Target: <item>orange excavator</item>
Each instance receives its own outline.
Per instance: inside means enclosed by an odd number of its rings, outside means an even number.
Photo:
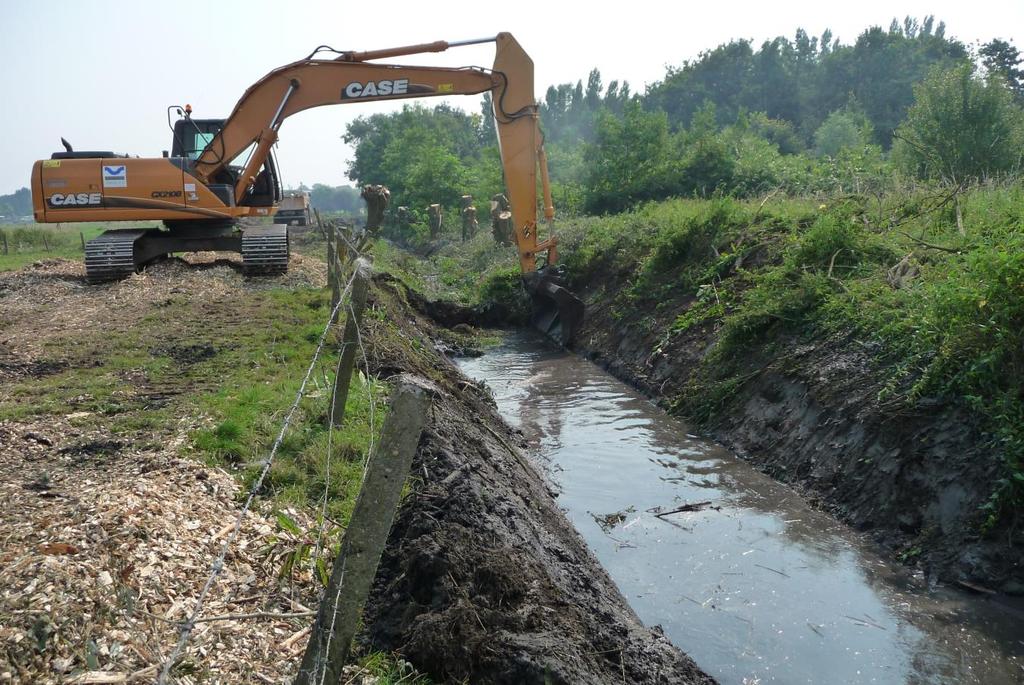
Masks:
[[[161,221],[162,227],[108,230],[86,244],[86,271],[89,282],[118,280],[171,253],[209,250],[240,252],[244,271],[251,275],[282,273],[287,269],[289,252],[288,225],[242,221],[247,218],[273,217],[283,194],[272,149],[283,121],[297,112],[325,105],[490,92],[523,280],[534,301],[534,325],[566,343],[583,317],[583,304],[563,287],[557,263],[557,241],[552,229],[554,214],[534,92],[534,63],[509,32],[489,38],[454,42],[445,41],[364,52],[338,51],[322,45],[306,58],[274,70],[249,87],[227,119],[192,119],[190,106],[168,108],[168,124],[174,109],[181,115],[172,125],[172,147],[159,158],[140,158],[103,151],[77,151],[62,137],[65,150],[33,164],[32,189],[35,220],[41,223],[105,221]],[[375,61],[489,42],[497,44],[493,68],[404,66]],[[544,240],[538,234],[538,173],[548,231]]]

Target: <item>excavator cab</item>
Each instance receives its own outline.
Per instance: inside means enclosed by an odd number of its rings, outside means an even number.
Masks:
[[[189,110],[186,109],[186,115],[174,122],[171,156],[177,158],[184,158],[191,162],[197,160],[214,140],[227,121],[223,119],[195,119],[188,115]],[[255,178],[254,182],[237,206],[270,207],[280,202],[284,196],[275,156],[271,150]],[[244,169],[245,153],[223,168],[223,170],[209,187],[229,205],[235,184]]]

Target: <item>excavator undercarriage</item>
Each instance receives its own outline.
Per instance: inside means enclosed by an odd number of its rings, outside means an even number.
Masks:
[[[248,276],[266,276],[286,273],[288,267],[289,253],[288,226],[281,224],[264,226],[245,226],[220,235],[204,235],[184,236],[182,228],[169,229],[121,229],[109,230],[87,243],[85,249],[86,278],[91,284],[122,279],[150,264],[176,252],[222,251],[241,253],[243,273]]]

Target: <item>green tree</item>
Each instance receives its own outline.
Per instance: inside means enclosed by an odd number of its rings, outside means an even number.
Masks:
[[[481,104],[481,127],[480,134],[481,142],[485,145],[493,144],[497,139],[497,135],[491,96],[489,92],[484,93]]]
[[[595,68],[589,74],[586,90],[584,98],[587,106],[592,111],[597,110],[601,103],[602,85],[602,81],[599,69]]]
[[[805,149],[805,145],[793,126],[788,120],[770,118],[762,112],[756,112],[737,119],[738,124],[743,120],[750,131],[777,147],[782,154],[797,154]]]
[[[344,140],[356,149],[348,170],[349,177],[361,184],[382,183],[390,188],[394,205],[417,207],[437,203],[453,207],[479,176],[471,170],[480,164],[485,149],[496,147],[493,139],[484,145],[481,139],[487,135],[481,115],[471,115],[445,105],[429,109],[417,104],[405,106],[400,112],[358,118],[347,126]]]
[[[980,79],[969,64],[947,71],[934,70],[928,78],[914,89],[915,101],[897,132],[898,142],[894,155],[906,170],[921,177],[937,178],[950,183],[960,183],[1014,170],[1020,167],[1023,120],[1021,110],[1014,104],[1012,94],[1001,81]]]
[[[832,112],[814,133],[815,153],[820,157],[836,158],[843,149],[862,148],[871,143],[871,124],[862,113],[853,108],[848,107]]]
[[[717,123],[717,108],[709,99],[695,113],[689,130],[677,135],[678,163],[672,166],[674,182],[666,185],[677,192],[706,196],[720,190],[729,190],[732,183],[736,161],[735,148],[730,149],[724,137],[719,134]]]
[[[1019,100],[1024,99],[1024,72],[1019,65],[1024,61],[1021,57],[1019,50],[1008,42],[998,39],[994,39],[979,48],[979,54],[982,58],[982,62],[989,74],[1002,78],[1011,90]]]
[[[584,206],[587,211],[597,213],[620,211],[639,201],[663,197],[668,192],[669,138],[667,118],[663,112],[645,112],[637,102],[627,105],[621,118],[606,112],[598,117],[595,129],[595,142],[586,147],[585,160],[588,170],[585,182]]]
[[[26,186],[10,194],[0,196],[0,214],[10,219],[31,215],[33,211],[32,205],[31,192]]]
[[[754,54],[749,41],[739,39],[701,54],[697,60],[686,62],[680,68],[670,67],[664,79],[651,85],[648,89],[645,99],[645,107],[651,110],[658,109],[666,112],[674,129],[689,126],[692,117],[705,101],[710,100],[715,103],[724,121],[734,121],[744,103],[744,95],[748,90],[754,65]],[[760,109],[756,106],[748,109]]]
[[[314,184],[310,194],[311,205],[318,210],[328,212],[337,211],[355,214],[359,213],[363,208],[363,202],[357,189],[351,186],[340,186],[334,187],[323,184]]]

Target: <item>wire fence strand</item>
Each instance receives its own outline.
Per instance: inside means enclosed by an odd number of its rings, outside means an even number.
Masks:
[[[330,482],[329,478],[331,461],[331,437],[334,427],[334,404],[335,398],[332,394],[331,409],[328,427],[328,453],[326,463],[327,474],[325,479],[320,522],[316,546],[317,553],[314,558],[319,558],[322,549],[321,545],[326,524],[326,513]],[[319,685],[324,685],[327,673],[327,661],[334,632],[337,613],[336,609],[332,614],[326,642],[322,648],[318,645],[314,668],[311,679]],[[369,443],[363,465],[363,482],[366,477],[366,464],[374,448],[376,436],[375,415],[375,399],[372,385],[367,376],[367,392],[369,407]],[[361,353],[364,369],[369,373],[369,366],[362,335],[361,326],[358,322],[355,327],[357,343]],[[336,608],[340,600],[341,591],[344,586],[345,560],[342,560],[341,578],[338,583],[332,606]],[[361,256],[358,250],[344,235],[344,231],[339,231],[339,235],[349,246],[352,251],[353,261]],[[350,298],[347,305],[347,315],[350,321],[356,322],[356,313]],[[359,269],[354,269],[346,288],[346,293],[351,287]],[[320,597],[320,604],[326,599],[326,585]]]
[[[211,566],[211,571],[188,619],[183,622],[174,648],[164,663],[157,680],[157,685],[165,685],[173,667],[184,651],[202,611],[205,600],[223,570],[225,560],[228,552],[238,536],[245,516],[249,511],[270,469],[298,408],[305,394],[306,388],[322,352],[333,322],[344,300],[342,296],[331,311],[328,321],[320,335],[313,357],[292,403],[289,409],[268,455],[264,461],[259,476],[250,489],[246,499],[235,521],[232,531],[222,544],[219,554]]]

